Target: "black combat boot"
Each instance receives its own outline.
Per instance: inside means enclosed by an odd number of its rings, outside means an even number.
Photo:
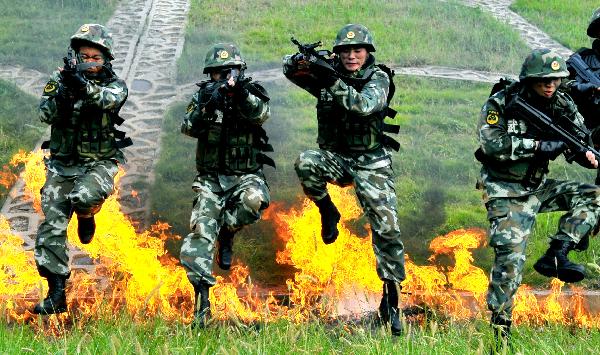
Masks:
[[[341,216],[335,205],[333,203],[329,195],[327,195],[320,200],[314,202],[319,209],[321,217],[321,233],[322,239],[325,244],[329,244],[333,243],[338,238],[339,232],[337,228],[337,224],[340,220]]]
[[[568,260],[567,255],[569,251],[573,249],[574,242],[554,239],[550,242],[550,247],[546,252],[534,265],[534,269],[541,274],[548,277],[558,277],[561,281],[569,283],[576,282],[583,280],[585,276],[585,269],[582,265],[576,264]]]
[[[95,230],[95,223],[94,216],[84,217],[78,215],[78,233],[79,239],[82,244],[87,244],[91,242],[94,236]]]
[[[210,285],[203,282],[197,283],[199,284],[192,283],[194,288],[195,296],[195,301],[194,318],[191,324],[192,329],[201,328],[206,328],[207,323],[211,316],[209,294]]]
[[[34,314],[46,315],[58,313],[62,313],[67,311],[66,294],[65,292],[67,276],[58,275],[47,273],[48,289],[48,293],[46,298],[40,303],[36,304],[33,310]]]
[[[215,258],[219,267],[223,270],[229,270],[231,266],[232,262],[232,254],[233,240],[235,232],[230,231],[225,225],[221,229],[217,239],[217,250]]]
[[[493,312],[491,319],[491,323],[492,329],[494,336],[494,342],[492,345],[490,353],[495,354],[502,353],[505,346],[510,350],[512,349],[510,342],[510,330],[512,322],[513,321],[505,319],[498,314]]]
[[[399,336],[403,334],[403,327],[400,318],[400,310],[398,306],[399,300],[398,290],[400,286],[396,286],[395,282],[386,280],[383,286],[383,294],[379,308],[379,312],[382,323],[386,325],[390,325],[392,335]]]

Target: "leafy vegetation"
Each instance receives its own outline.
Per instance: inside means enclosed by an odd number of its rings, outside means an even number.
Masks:
[[[582,0],[569,2],[558,0],[517,0],[511,6],[512,9],[520,14],[542,30],[561,43],[572,50],[576,50],[582,47],[590,47],[591,41],[586,32],[592,13],[599,5],[596,0]]]
[[[0,63],[16,65],[49,73],[62,63],[61,59],[66,53],[70,37],[82,23],[104,23],[114,11],[118,0],[22,0],[17,2],[10,0],[0,0],[0,8],[2,8],[2,23],[0,27]]]

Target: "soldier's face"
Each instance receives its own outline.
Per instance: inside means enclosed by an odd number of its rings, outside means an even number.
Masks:
[[[535,81],[531,84],[533,91],[539,95],[545,98],[551,98],[555,93],[557,89],[561,83],[561,78],[547,78],[541,80]]]
[[[361,48],[353,47],[349,46],[340,51],[339,55],[342,64],[347,71],[352,72],[358,71],[364,64],[369,54],[365,48],[359,47]]]
[[[104,57],[102,53],[98,48],[92,47],[83,46],[79,48],[79,53],[81,58],[84,63],[91,63],[89,62],[97,63],[103,65],[105,62]],[[92,67],[87,69],[86,72],[94,74],[100,72],[102,69],[101,65],[97,67]]]

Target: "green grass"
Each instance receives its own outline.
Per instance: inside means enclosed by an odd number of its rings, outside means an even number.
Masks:
[[[0,64],[12,64],[49,73],[58,66],[62,66],[62,57],[66,55],[70,36],[84,23],[99,23],[104,24],[113,12],[117,4],[117,0],[22,0],[17,2],[10,0],[0,0],[0,8],[2,8],[2,22],[0,26]]]
[[[450,321],[440,322],[431,321],[422,325],[411,323],[407,334],[401,337],[392,337],[380,329],[373,330],[367,326],[332,324],[315,321],[305,324],[293,324],[285,321],[269,324],[258,324],[254,326],[212,326],[200,332],[193,332],[182,323],[169,323],[156,318],[148,319],[141,324],[132,323],[128,316],[117,316],[113,320],[95,321],[82,325],[76,319],[59,337],[46,336],[28,326],[0,324],[0,353],[7,354],[27,353],[140,354],[144,353],[163,354],[281,354],[287,353],[354,354],[487,354],[493,338],[489,325],[481,320],[454,322]],[[543,327],[515,326],[512,333],[512,342],[514,353],[535,353],[588,354],[595,353],[600,345],[600,332],[553,325]]]
[[[314,2],[288,2],[277,0],[263,1],[257,11],[251,2],[240,0],[224,2],[216,0],[204,1],[192,0],[184,48],[179,62],[178,81],[185,82],[202,77],[202,61],[210,45],[217,42],[232,41],[239,45],[251,69],[280,66],[282,55],[296,52],[297,48],[288,40],[292,35],[304,42],[323,41],[325,48],[331,48],[337,31],[347,23],[360,22],[368,27],[373,34],[377,51],[376,56],[385,62],[406,66],[435,65],[506,72],[517,72],[528,50],[516,32],[506,25],[498,22],[490,15],[478,9],[462,5],[431,0],[421,1],[417,0],[401,1],[368,0],[360,2],[345,0]]]
[[[562,44],[572,50],[576,50],[582,47],[591,47],[591,40],[586,33],[592,13],[600,4],[595,0],[564,1],[560,0],[517,0],[511,5],[511,9],[518,13]]]
[[[19,149],[30,150],[34,148],[35,144],[39,139],[47,126],[39,121],[37,109],[38,99],[23,93],[13,84],[0,80],[0,115],[0,167],[5,166]],[[3,202],[7,192],[7,190],[4,186],[0,186],[0,202]]]

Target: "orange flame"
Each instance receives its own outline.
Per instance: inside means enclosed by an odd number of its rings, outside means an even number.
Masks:
[[[335,315],[340,312],[339,303],[361,294],[367,300],[358,310],[369,311],[375,310],[382,284],[375,271],[375,261],[370,238],[354,235],[351,227],[363,214],[349,189],[331,187],[330,192],[342,215],[338,240],[334,244],[324,245],[320,238],[320,214],[312,202],[305,199],[299,209],[285,210],[275,204],[266,218],[276,224],[279,237],[286,241],[285,249],[277,253],[277,262],[294,266],[297,270],[292,279],[287,280],[291,307],[280,305],[272,293],[264,292],[250,280],[248,267],[241,265],[234,266],[228,279],[217,277],[217,285],[211,289],[212,314],[215,319],[246,323],[258,320],[268,321],[283,318],[296,322]],[[168,224],[159,222],[146,231],[137,234],[131,222],[121,211],[114,193],[104,204],[101,211],[96,215],[97,231],[93,242],[83,246],[76,237],[77,219],[72,219],[68,229],[68,241],[88,255],[95,265],[93,273],[75,272],[69,282],[68,303],[83,319],[109,316],[115,309],[125,309],[135,320],[142,321],[150,316],[160,314],[163,319],[191,321],[194,295],[183,268],[165,250],[165,241],[180,237],[170,234]],[[485,296],[488,280],[484,272],[473,265],[472,250],[484,246],[486,238],[485,231],[474,229],[461,229],[436,238],[430,244],[432,265],[418,266],[406,256],[406,280],[402,283],[404,304],[423,305],[457,319],[481,316],[485,311]],[[0,215],[0,300],[7,300],[3,311],[11,319],[24,322],[33,318],[27,310],[44,295],[42,279],[38,276],[31,252],[23,251],[21,238],[11,233],[8,221]],[[525,285],[519,289],[515,300],[514,319],[516,323],[543,324],[550,322],[587,327],[600,327],[600,317],[589,314],[579,289],[574,288],[572,296],[567,299],[562,291],[563,283],[553,279],[551,292],[544,298]],[[25,165],[23,177],[34,204],[39,211],[39,190],[44,182],[43,154],[39,152],[20,154],[12,159]],[[49,319],[55,330],[69,317],[65,315]]]

